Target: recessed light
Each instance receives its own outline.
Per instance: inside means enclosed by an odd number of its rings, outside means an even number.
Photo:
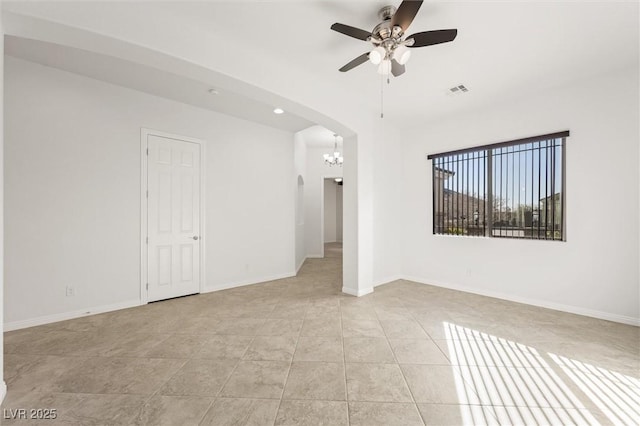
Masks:
[[[212,88],[208,90],[208,93],[214,95],[218,95],[219,93],[218,89]]]
[[[276,114],[283,114],[284,112],[284,110],[280,108],[276,108],[272,111]]]
[[[337,183],[339,183],[343,182],[343,179],[342,178],[336,178],[333,180]]]

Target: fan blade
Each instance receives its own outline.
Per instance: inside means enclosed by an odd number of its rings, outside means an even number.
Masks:
[[[414,48],[428,46],[452,41],[456,38],[457,34],[457,29],[449,29],[445,30],[426,31],[414,34],[405,39],[414,39],[414,42],[412,46],[406,45],[409,47]]]
[[[363,30],[350,26],[338,23],[334,23],[331,27],[332,30],[339,32],[346,35],[360,40],[367,41],[371,34],[370,32]]]
[[[391,72],[394,77],[397,77],[401,75],[405,72],[405,65],[402,65],[399,63],[394,59],[392,59],[392,63]]]
[[[410,0],[404,0],[400,5],[395,13],[392,18],[392,26],[400,26],[405,32],[414,19],[420,8],[423,2],[422,0],[418,1]]]
[[[369,53],[370,52],[368,52],[359,56],[348,63],[338,70],[341,72],[345,72],[350,70],[368,61]]]

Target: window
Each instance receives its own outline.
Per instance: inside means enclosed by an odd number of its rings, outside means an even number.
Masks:
[[[433,233],[438,234],[531,239],[564,240],[565,196],[565,144],[569,131],[427,156],[432,162],[433,192]]]

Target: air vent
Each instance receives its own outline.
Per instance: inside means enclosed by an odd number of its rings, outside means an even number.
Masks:
[[[467,87],[461,84],[450,88],[449,91],[449,93],[454,95],[458,95],[462,93],[468,92],[469,90]]]

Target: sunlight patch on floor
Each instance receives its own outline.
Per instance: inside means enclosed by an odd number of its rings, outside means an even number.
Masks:
[[[502,424],[547,425],[552,424],[588,424],[595,425],[599,423],[535,348],[502,338],[447,322],[443,322],[447,341],[449,356],[453,367],[460,404],[478,404],[491,407],[495,415]],[[466,424],[490,424],[484,416],[478,416],[479,410],[471,410],[468,405],[460,405],[461,414]]]
[[[553,354],[548,354],[574,382],[614,424],[636,425],[640,424],[640,380],[633,377],[565,357]]]

